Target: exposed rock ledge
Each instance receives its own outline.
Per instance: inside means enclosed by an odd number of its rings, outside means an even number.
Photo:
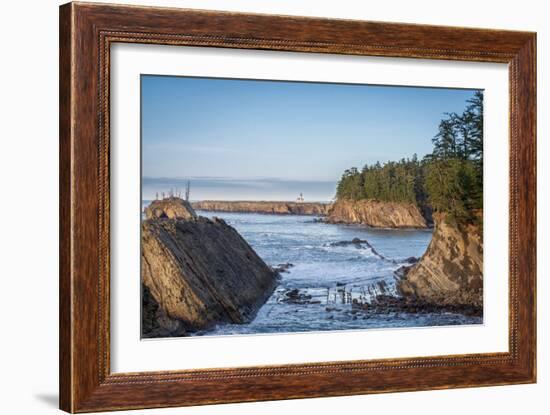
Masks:
[[[467,306],[481,309],[483,304],[483,240],[480,225],[465,225],[460,227],[447,223],[443,215],[434,215],[435,227],[431,241],[426,251],[417,264],[410,267],[402,267],[397,273],[398,279],[398,291],[405,297],[432,304],[454,306]]]
[[[199,216],[181,199],[172,198],[153,202],[146,216],[150,217],[142,222],[142,267],[141,271],[143,292],[142,305],[142,337],[181,336],[189,332],[208,328],[219,323],[245,323],[251,321],[260,307],[265,303],[277,285],[277,273],[270,269],[241,236],[221,219],[209,219]]]
[[[193,208],[197,210],[226,212],[247,213],[280,214],[309,215],[323,216],[327,215],[331,205],[327,203],[313,202],[300,202],[268,201],[201,201],[192,203]]]
[[[186,219],[197,217],[196,213],[189,202],[176,197],[172,197],[164,199],[155,200],[148,206],[144,210],[147,219],[162,218],[177,219],[175,218]]]
[[[331,223],[361,224],[373,227],[390,228],[425,228],[429,227],[430,220],[426,218],[415,204],[411,203],[406,203],[388,202],[368,199],[359,201],[345,200],[339,200],[333,204],[325,221]]]

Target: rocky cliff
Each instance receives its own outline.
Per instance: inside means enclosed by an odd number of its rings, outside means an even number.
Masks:
[[[483,303],[483,242],[481,225],[470,224],[459,226],[447,222],[442,214],[434,215],[435,225],[432,239],[426,251],[417,264],[400,269],[398,285],[398,290],[404,297],[417,299],[427,303],[442,305],[458,306],[463,305],[477,308],[481,308]]]
[[[261,201],[201,201],[192,203],[193,208],[197,210],[225,212],[252,213],[275,214],[315,215],[320,216],[326,216],[330,208],[330,204],[326,203],[306,202],[299,202]]]
[[[143,291],[142,296],[142,333],[143,337],[180,336],[192,331],[205,329],[219,323],[246,323],[253,319],[257,311],[267,300],[277,285],[277,273],[270,269],[241,236],[221,219],[209,219],[195,215],[193,210],[179,199],[171,201],[165,198],[162,204],[153,202],[148,211],[155,212],[142,222],[142,260],[141,271]],[[171,213],[178,212],[171,217]]]
[[[386,202],[368,199],[359,201],[345,200],[339,200],[331,206],[325,222],[332,223],[363,224],[373,227],[392,228],[425,228],[429,226],[430,220],[426,218],[420,210],[415,204],[409,203]]]

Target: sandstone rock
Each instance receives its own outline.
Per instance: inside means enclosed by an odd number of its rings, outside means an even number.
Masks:
[[[145,214],[147,219],[161,218],[178,219],[176,218],[185,219],[198,217],[190,203],[182,199],[174,197],[153,201],[149,206],[145,208]]]
[[[277,273],[273,272],[236,231],[222,220],[212,220],[199,216],[186,219],[157,218],[142,220],[142,265],[141,272],[144,291],[142,318],[142,333],[143,337],[180,336],[190,332],[208,328],[220,323],[243,323],[250,322],[275,289],[278,281]]]
[[[339,200],[331,206],[325,222],[332,223],[361,224],[373,227],[392,228],[427,228],[430,224],[429,218],[424,217],[422,212],[415,204],[410,203],[385,202],[376,200],[367,199],[358,201],[346,200]]]
[[[291,202],[269,201],[201,201],[192,203],[193,208],[197,210],[226,212],[247,213],[280,214],[311,215],[322,216],[327,215],[331,205],[327,203]]]
[[[449,224],[441,214],[434,215],[435,227],[431,241],[425,253],[417,263],[409,267],[401,267],[396,274],[398,281],[398,290],[403,296],[420,300],[428,303],[442,305],[463,305],[481,308],[483,304],[483,243],[481,226],[472,224],[460,226]]]
[[[160,306],[151,293],[148,287],[142,283],[141,291],[142,299],[142,326],[141,324],[142,337],[148,337],[152,338],[176,336],[186,336],[186,331],[184,325],[180,320],[170,318]]]

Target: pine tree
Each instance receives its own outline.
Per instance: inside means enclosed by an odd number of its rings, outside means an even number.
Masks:
[[[337,187],[337,198],[356,200],[363,199],[415,203],[422,208],[429,206],[437,211],[446,213],[450,219],[462,222],[472,220],[476,217],[475,211],[483,208],[483,91],[476,91],[472,97],[467,100],[467,105],[462,114],[447,113],[439,124],[437,134],[432,138],[433,152],[425,156],[421,162],[415,153],[411,159],[402,159],[396,162],[389,161],[384,164],[377,162],[373,165],[365,165],[360,172],[356,168],[346,169]]]

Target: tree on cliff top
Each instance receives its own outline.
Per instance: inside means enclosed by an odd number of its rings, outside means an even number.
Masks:
[[[466,101],[468,105],[462,114],[452,113],[446,113],[446,118],[442,119],[439,125],[437,133],[432,140],[434,147],[433,151],[429,158],[442,159],[454,159],[469,160],[475,163],[482,163],[483,147],[483,92],[477,90],[472,97]]]
[[[425,197],[422,183],[423,179],[422,167],[415,154],[412,159],[403,159],[397,162],[389,162],[383,165],[377,163],[371,166],[366,164],[360,173],[356,168],[346,170],[338,184],[337,191],[337,198],[354,200],[367,199],[372,199],[397,202],[420,203]]]
[[[397,162],[377,163],[373,165],[365,165],[360,172],[356,167],[346,170],[338,183],[336,198],[341,199],[359,200],[364,199],[375,199],[385,201],[415,203],[421,207],[428,205],[437,211],[446,213],[450,219],[458,221],[472,221],[475,217],[474,212],[483,207],[483,92],[477,90],[472,97],[466,101],[467,105],[462,114],[447,113],[440,123],[436,135],[432,138],[433,152],[425,156],[422,161],[418,161],[416,154],[410,159],[403,159]]]
[[[424,159],[426,179],[425,185],[429,203],[435,211],[446,213],[450,219],[460,222],[471,221],[476,218],[475,211],[483,208],[483,95],[482,91],[476,91],[473,97],[467,101],[468,105],[462,114],[450,113],[440,123],[438,132],[432,141],[434,145],[434,151]]]

